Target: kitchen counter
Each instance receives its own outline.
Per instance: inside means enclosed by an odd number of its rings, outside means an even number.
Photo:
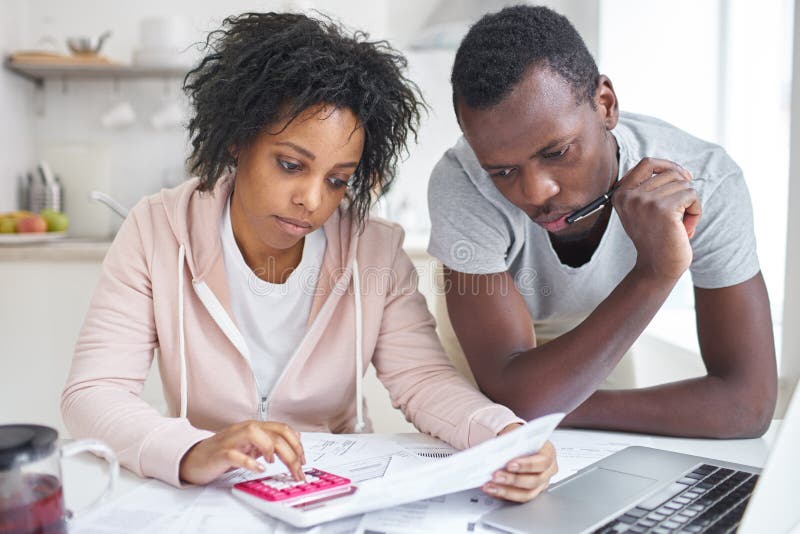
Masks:
[[[0,244],[0,262],[37,262],[41,261],[48,262],[52,261],[67,262],[102,262],[111,243],[111,238],[106,239],[98,238],[79,238],[65,237],[65,238],[46,242],[23,244]]]
[[[0,244],[0,262],[41,261],[57,261],[70,262],[91,261],[102,262],[113,239],[66,237],[65,238],[44,242],[24,244]],[[427,241],[427,236],[407,235],[403,247],[413,260],[422,260],[428,258],[426,251]]]

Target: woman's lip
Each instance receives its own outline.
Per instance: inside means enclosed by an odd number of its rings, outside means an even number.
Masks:
[[[564,229],[569,225],[566,223],[566,219],[569,213],[565,213],[557,219],[549,222],[539,221],[534,220],[534,222],[542,227],[549,232],[553,233]]]
[[[310,224],[299,221],[284,218],[279,216],[275,216],[277,223],[288,233],[294,235],[304,235],[310,232],[312,227]]]

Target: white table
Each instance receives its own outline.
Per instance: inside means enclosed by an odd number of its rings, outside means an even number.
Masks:
[[[760,467],[764,465],[770,448],[775,438],[780,422],[775,420],[762,438],[745,440],[716,440],[672,438],[633,434],[579,430],[557,430],[552,438],[557,445],[559,440],[574,442],[578,439],[584,440],[588,444],[603,442],[612,442],[653,447],[683,453],[709,457],[732,462]],[[105,482],[105,465],[103,461],[87,454],[79,457],[67,458],[63,462],[65,497],[67,507],[72,510],[79,510],[94,499],[103,489]],[[118,498],[145,482],[128,470],[122,469],[120,478],[111,499]]]

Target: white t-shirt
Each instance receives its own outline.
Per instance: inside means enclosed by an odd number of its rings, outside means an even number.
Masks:
[[[249,351],[259,393],[262,398],[267,397],[291,357],[305,336],[312,302],[326,248],[326,239],[322,228],[306,235],[301,262],[283,284],[274,284],[261,280],[246,263],[234,237],[230,216],[230,203],[229,199],[221,223],[221,238],[226,274],[235,321],[244,338]]]

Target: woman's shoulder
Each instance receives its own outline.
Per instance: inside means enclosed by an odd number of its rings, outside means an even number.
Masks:
[[[418,276],[417,265],[405,246],[405,231],[400,224],[378,217],[370,217],[365,223],[363,233],[358,248],[358,255],[361,270],[367,272],[373,270],[381,280],[391,285],[398,284],[402,287],[416,288]]]
[[[370,234],[370,236],[374,238],[387,239],[393,236],[397,238],[403,237],[405,232],[401,225],[395,222],[373,215],[369,215],[365,221],[364,226],[364,234]]]
[[[405,233],[404,229],[399,224],[380,217],[370,215],[364,222],[359,241],[359,248],[362,250],[366,249],[370,251],[375,255],[379,255],[385,262],[392,263],[398,252],[402,250]]]

